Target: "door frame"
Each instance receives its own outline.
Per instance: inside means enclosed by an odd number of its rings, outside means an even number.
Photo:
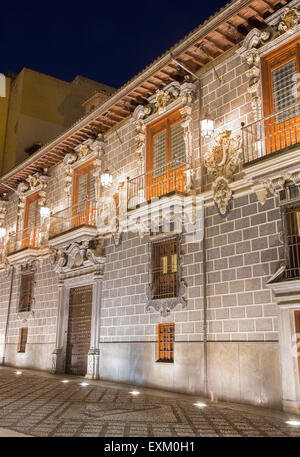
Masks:
[[[82,276],[76,276],[72,278],[61,279],[59,286],[59,292],[58,315],[57,324],[56,347],[52,355],[52,373],[65,373],[66,365],[67,342],[68,332],[69,307],[70,303],[70,290],[74,288],[90,285],[92,285],[92,308],[91,327],[90,348],[88,354],[87,369],[86,378],[93,379],[99,379],[100,343],[100,311],[101,305],[103,276],[93,273]]]

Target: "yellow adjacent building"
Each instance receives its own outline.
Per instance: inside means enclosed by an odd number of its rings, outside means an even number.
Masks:
[[[0,97],[0,171],[1,175],[5,173],[21,162],[40,147],[50,141],[85,114],[86,109],[83,103],[89,98],[95,94],[99,95],[97,99],[98,104],[103,102],[115,91],[112,87],[102,84],[81,76],[76,76],[73,81],[67,82],[45,74],[37,72],[24,67],[18,75],[11,74],[6,77],[6,90],[5,97]]]

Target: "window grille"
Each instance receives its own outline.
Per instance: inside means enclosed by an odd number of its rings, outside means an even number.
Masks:
[[[300,279],[300,205],[296,206],[292,206],[285,208],[286,222],[287,233],[286,234],[286,249],[287,257],[286,261],[287,265],[286,272],[286,279]]]
[[[158,324],[158,357],[157,361],[161,362],[174,363],[174,354],[175,332],[175,323],[169,323],[167,324]]]
[[[29,311],[31,310],[32,296],[33,284],[34,274],[32,273],[21,274],[20,300],[19,305],[19,312]]]
[[[166,168],[167,158],[166,154],[167,150],[166,140],[167,136],[167,132],[163,131],[162,133],[158,134],[153,137],[153,167],[154,171],[153,173],[153,177],[156,178],[165,174],[166,172]]]
[[[153,243],[153,254],[152,273],[153,299],[159,299],[176,297],[178,293],[178,250],[177,241],[176,237],[171,239]]]
[[[297,76],[296,59],[294,59],[272,71],[272,83],[274,107],[274,112],[278,112],[298,103],[298,85]],[[280,123],[299,115],[299,106],[293,107],[276,116],[276,123]]]
[[[171,158],[173,165],[173,169],[181,167],[184,162],[185,164],[186,158],[185,144],[184,137],[184,129],[180,123],[178,123],[172,126],[171,127]]]
[[[26,349],[27,340],[28,334],[28,328],[20,328],[19,335],[19,340],[17,352],[21,353],[25,353]]]

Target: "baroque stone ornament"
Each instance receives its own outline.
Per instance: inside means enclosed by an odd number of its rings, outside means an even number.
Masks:
[[[66,154],[63,160],[64,174],[64,190],[68,199],[71,197],[71,193],[73,176],[73,169],[72,165],[77,159],[77,154],[75,153],[70,153]]]
[[[158,299],[153,299],[153,285],[154,283],[152,275],[150,271],[149,281],[149,285],[146,293],[148,301],[146,308],[146,312],[150,312],[151,308],[160,313],[162,317],[167,317],[170,313],[176,306],[181,304],[183,308],[187,306],[186,297],[186,293],[187,289],[185,281],[182,278],[182,274],[183,256],[180,251],[181,245],[181,236],[178,235],[177,238],[178,251],[179,251],[177,267],[178,275],[177,279],[178,283],[178,290],[177,297]],[[152,243],[149,243],[149,252],[150,262],[152,265],[153,259]]]
[[[282,16],[281,15],[281,20],[278,25],[278,29],[279,33],[283,33],[287,32],[289,33],[293,33],[295,28],[300,22],[300,12],[298,8],[290,8],[286,7]]]
[[[103,254],[103,246],[99,242],[94,244],[89,241],[83,241],[79,243],[77,242],[72,242],[67,248],[63,249],[58,249],[53,259],[54,269],[59,274],[63,273],[67,273],[81,267],[98,266],[102,272],[104,268],[105,258]]]
[[[39,195],[38,204],[40,206],[44,206],[46,202],[47,190],[48,183],[50,178],[47,174],[47,169],[44,169],[43,174],[38,172],[33,174],[34,175],[29,175],[27,179],[19,184],[16,192],[19,198],[18,205],[18,224],[22,225],[23,220],[26,201],[26,198],[30,192],[37,191]]]
[[[208,173],[214,176],[215,180],[213,187],[214,200],[222,216],[226,213],[228,205],[232,195],[232,191],[229,187],[229,183],[232,179],[235,171],[240,162],[241,144],[241,137],[231,138],[231,131],[227,130],[216,134],[215,139],[216,145],[204,154],[204,162],[207,169]]]

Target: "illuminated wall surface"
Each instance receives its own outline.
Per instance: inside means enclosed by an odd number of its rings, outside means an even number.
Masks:
[[[66,370],[70,347],[67,343],[69,311],[77,300],[85,307],[82,316],[93,316],[82,324],[83,334],[89,335],[84,354],[85,369],[88,377],[167,389],[188,393],[204,393],[206,376],[208,392],[215,398],[300,412],[300,373],[298,352],[300,329],[300,196],[299,111],[269,113],[264,117],[263,104],[270,102],[259,67],[263,59],[270,59],[280,46],[288,46],[291,53],[300,31],[299,19],[294,28],[286,30],[280,21],[284,13],[276,12],[270,36],[253,29],[239,44],[234,44],[220,56],[196,70],[201,86],[200,101],[197,79],[187,87],[184,79],[172,83],[172,92],[154,92],[142,104],[153,107],[157,101],[157,111],[144,117],[142,105],[96,139],[91,138],[78,145],[58,163],[49,169],[39,201],[47,217],[31,246],[23,233],[29,222],[25,215],[26,205],[41,188],[31,177],[32,189],[24,178],[19,195],[11,191],[8,202],[0,198],[0,257],[0,355],[8,365],[61,372]],[[202,239],[203,219],[199,206],[188,224],[176,231],[173,226],[158,234],[162,239],[179,235],[178,270],[184,283],[174,302],[162,300],[156,307],[151,292],[153,285],[153,243],[157,242],[157,236],[143,229],[121,228],[121,221],[135,219],[140,224],[148,214],[147,196],[158,194],[145,188],[150,178],[145,177],[149,147],[147,126],[155,127],[171,113],[176,119],[176,109],[182,110],[184,142],[175,142],[181,152],[183,143],[192,164],[194,189],[185,189],[191,202],[204,201],[205,251]],[[6,170],[24,157],[22,150],[34,141],[47,141],[46,132],[56,135],[81,115],[80,106],[87,83],[79,79],[70,84],[24,69],[16,79],[11,94],[11,119],[7,131]],[[159,347],[158,324],[174,324],[175,339],[171,363],[158,362]],[[32,268],[34,272],[30,311],[20,311],[21,275]],[[182,196],[182,183],[179,192],[165,192],[164,198],[154,200],[161,218],[167,214],[163,203],[172,207],[173,218]],[[214,136],[204,139],[200,127],[205,112],[214,120]],[[103,100],[93,93],[84,105],[87,114]],[[112,188],[101,187],[100,173],[107,170],[113,177]],[[19,352],[21,327],[29,328],[25,351]],[[72,206],[74,195],[91,196],[91,202]],[[293,68],[289,60],[283,72],[293,82]],[[292,101],[295,94],[294,85],[286,88]],[[5,112],[5,101],[0,99],[0,109]],[[162,177],[158,172],[155,177],[162,187]],[[85,121],[97,120],[94,112]],[[182,167],[176,167],[171,174],[182,172]],[[118,224],[109,228],[116,215]],[[163,103],[169,96],[173,101],[168,105]],[[204,324],[205,311],[207,320],[206,336]],[[205,365],[205,335],[207,340]],[[103,120],[110,126],[108,116]],[[15,270],[9,274],[8,265]]]
[[[85,114],[85,110],[82,105],[94,92],[101,91],[103,102],[112,91],[109,86],[78,76],[70,83],[29,69],[25,68],[14,78],[6,78],[8,88],[6,99],[0,99],[1,121],[1,136],[0,140],[1,162],[1,175],[29,156],[24,150],[36,143],[46,144]]]

